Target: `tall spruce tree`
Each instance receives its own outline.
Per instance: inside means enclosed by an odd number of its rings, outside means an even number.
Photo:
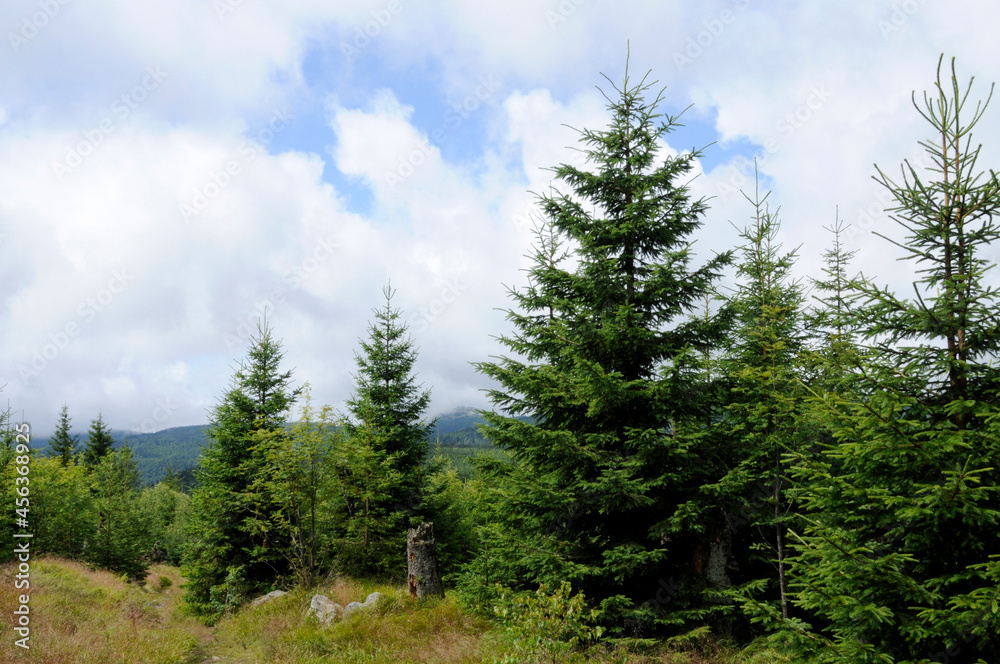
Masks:
[[[83,458],[85,465],[92,468],[97,466],[103,457],[111,451],[115,441],[109,427],[104,423],[102,414],[100,412],[98,417],[91,422]]]
[[[756,587],[765,586],[784,616],[788,615],[787,585],[785,577],[786,523],[791,507],[785,492],[788,487],[784,452],[797,449],[803,435],[801,414],[804,402],[799,357],[804,345],[802,288],[790,275],[796,259],[795,251],[784,253],[777,239],[780,229],[777,211],[772,212],[765,197],[755,190],[753,199],[745,195],[753,207],[752,222],[740,232],[744,242],[737,272],[737,288],[727,301],[735,316],[735,327],[719,368],[727,374],[729,392],[721,426],[725,433],[725,444],[715,449],[724,472],[719,480],[703,487],[708,495],[721,501],[727,515],[726,528],[718,529],[706,564],[719,584],[725,586],[730,576],[725,567],[728,562],[737,563],[741,580],[753,580]],[[732,554],[726,545],[735,537],[738,545]]]
[[[395,293],[389,285],[383,289],[385,305],[374,311],[375,320],[369,325],[367,340],[359,340],[361,352],[355,354],[358,369],[355,375],[355,389],[347,404],[350,416],[345,426],[349,435],[363,440],[364,446],[374,445],[373,451],[394,457],[393,466],[400,476],[398,484],[390,493],[390,506],[411,507],[419,502],[420,474],[428,449],[428,432],[432,424],[423,419],[430,400],[430,391],[422,388],[413,372],[417,355],[406,325],[400,322],[400,310],[392,307],[391,300]]]
[[[631,81],[626,68],[624,82],[608,106],[612,118],[607,129],[580,131],[590,171],[563,164],[553,172],[570,190],[539,197],[543,218],[527,288],[509,291],[518,308],[507,313],[516,331],[499,339],[513,354],[476,367],[500,385],[489,393],[496,412],[486,413],[488,437],[509,455],[511,462],[484,465],[495,524],[487,524],[485,544],[462,584],[467,589],[497,581],[520,587],[569,581],[603,609],[604,620],[620,634],[629,635],[684,620],[674,607],[697,609],[704,579],[689,573],[696,548],[705,541],[702,509],[695,502],[698,488],[713,472],[701,464],[704,401],[702,351],[723,339],[720,321],[692,315],[732,257],[728,253],[711,258],[700,268],[692,269],[691,236],[702,224],[706,203],[693,199],[686,184],[700,151],[659,159],[660,141],[678,126],[678,117],[658,114],[662,93],[650,102],[644,97],[654,83]],[[669,606],[655,601],[664,585],[678,588]]]
[[[270,541],[270,537],[282,537],[281,532],[256,530],[255,522],[260,516],[280,509],[258,488],[260,478],[266,477],[267,454],[258,445],[262,432],[285,435],[284,427],[289,410],[299,395],[299,390],[291,387],[291,371],[281,371],[282,350],[266,321],[259,321],[256,334],[251,338],[247,356],[234,373],[230,387],[213,411],[208,434],[209,441],[200,458],[197,474],[201,486],[192,495],[188,535],[191,539],[185,558],[186,589],[185,600],[194,611],[210,623],[251,594],[269,586],[288,569],[284,541]]]
[[[939,62],[936,94],[913,104],[934,129],[933,137],[921,143],[933,160],[928,174],[904,162],[899,184],[879,169],[876,179],[896,198],[890,215],[906,234],[903,240],[889,240],[917,265],[913,299],[904,299],[864,278],[852,280],[850,307],[860,352],[827,355],[839,380],[834,389],[816,391],[816,416],[834,437],[818,454],[799,455],[792,473],[799,482],[795,494],[804,511],[790,564],[791,589],[798,616],[779,622],[778,643],[793,645],[797,661],[838,662],[1000,662],[1000,472],[1000,397],[996,356],[1000,348],[1000,300],[987,275],[991,267],[983,254],[1000,236],[995,220],[1000,210],[1000,182],[995,172],[982,173],[976,166],[980,147],[972,147],[970,132],[982,117],[987,104],[967,105],[971,86],[961,89],[952,62],[951,77],[943,80]]]
[[[59,458],[61,462],[64,466],[71,462],[76,452],[76,447],[78,443],[78,437],[70,434],[70,426],[71,420],[68,415],[68,407],[65,403],[61,409],[56,430],[49,442],[49,455],[55,458]]]

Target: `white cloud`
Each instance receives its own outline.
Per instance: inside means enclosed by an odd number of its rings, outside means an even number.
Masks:
[[[186,0],[153,6],[116,0],[66,4],[32,32],[38,2],[19,0],[0,6],[0,21],[20,37],[0,51],[0,193],[0,366],[6,395],[47,430],[65,401],[79,426],[102,410],[115,427],[198,423],[227,384],[233,360],[242,355],[246,331],[264,304],[300,380],[311,380],[317,399],[338,404],[350,390],[355,345],[390,278],[420,347],[420,376],[435,394],[435,408],[484,404],[483,381],[468,364],[500,351],[490,336],[507,329],[499,308],[510,306],[503,284],[523,284],[533,192],[546,192],[558,163],[584,164],[575,128],[603,128],[607,102],[593,86],[612,92],[600,71],[619,84],[629,42],[633,78],[651,68],[673,109],[695,101],[698,118],[716,116],[721,149],[747,140],[760,147],[760,169],[782,209],[785,247],[801,246],[800,274],[814,274],[835,211],[865,232],[853,234],[860,268],[903,284],[908,266],[886,261],[887,246],[868,231],[895,231],[878,210],[885,200],[872,178],[874,162],[894,173],[928,131],[910,104],[909,93],[930,88],[939,53],[958,56],[959,76],[977,75],[977,94],[985,94],[1000,49],[989,34],[998,10],[984,0],[950,4],[845,2],[837,5],[716,0],[707,3],[647,2],[621,9],[577,0],[478,5],[453,1],[429,7],[407,1],[240,3],[220,17],[210,2]],[[698,176],[694,193],[714,197],[696,248],[703,254],[728,249],[750,210],[735,190],[749,185],[740,159]],[[985,144],[981,165],[995,165],[1000,131],[991,108],[975,138]],[[347,63],[341,49],[367,29],[369,40]],[[456,125],[444,111],[471,99],[475,108]],[[693,144],[683,128],[670,138],[675,147]],[[20,379],[37,354],[38,375]],[[266,133],[269,121],[280,136],[272,143]]]

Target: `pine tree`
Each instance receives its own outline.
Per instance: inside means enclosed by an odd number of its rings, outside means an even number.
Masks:
[[[934,129],[933,138],[921,143],[933,159],[929,177],[904,161],[901,184],[879,171],[876,179],[896,198],[891,217],[907,233],[904,241],[889,240],[918,265],[914,299],[906,300],[866,278],[851,280],[851,312],[860,349],[856,353],[827,355],[838,381],[834,389],[816,390],[815,413],[834,438],[818,454],[798,455],[792,473],[798,484],[795,494],[804,511],[790,564],[791,587],[798,617],[779,622],[778,642],[795,646],[798,660],[829,662],[1000,661],[1000,620],[996,611],[1000,588],[1000,477],[996,462],[1000,455],[1000,381],[994,358],[1000,349],[998,295],[987,279],[986,249],[1000,238],[995,219],[1000,210],[1000,181],[995,173],[976,170],[979,147],[971,148],[971,132],[987,107],[980,103],[968,114],[967,102],[972,83],[962,91],[952,63],[951,81],[943,81],[939,62],[936,92],[913,104]]]
[[[208,432],[209,442],[200,459],[197,474],[201,486],[192,495],[189,534],[191,541],[185,557],[186,589],[185,599],[194,612],[211,622],[255,592],[272,584],[288,567],[282,553],[285,540],[272,541],[270,532],[255,531],[254,518],[280,509],[254,486],[267,472],[267,458],[257,448],[257,437],[268,432],[283,435],[288,412],[301,391],[291,388],[291,371],[280,371],[283,354],[266,321],[261,321],[250,343],[246,359],[235,372],[229,389],[214,409]]]
[[[722,341],[721,322],[692,315],[732,256],[720,254],[693,270],[690,235],[701,226],[706,202],[693,199],[685,183],[700,153],[696,151],[658,160],[659,140],[678,126],[678,118],[657,114],[662,94],[649,103],[644,97],[652,83],[631,83],[628,73],[610,108],[612,119],[606,131],[583,130],[580,137],[593,172],[562,164],[553,171],[571,190],[539,197],[543,214],[528,288],[509,292],[520,310],[507,312],[516,331],[499,339],[514,355],[476,365],[479,371],[500,383],[490,394],[496,412],[486,414],[488,438],[509,454],[512,463],[494,462],[484,467],[496,518],[479,559],[469,569],[481,583],[497,581],[527,589],[543,583],[555,588],[567,580],[604,610],[604,620],[622,634],[681,620],[674,612],[657,611],[653,602],[662,584],[677,580],[680,589],[672,607],[695,606],[703,580],[688,574],[695,547],[703,540],[702,508],[692,501],[713,471],[700,463],[705,408],[701,359],[703,350]],[[465,589],[477,582],[466,577]]]
[[[111,451],[115,441],[114,440],[110,429],[103,421],[102,415],[99,413],[98,417],[91,422],[83,458],[85,465],[92,468],[97,466],[101,459]]]
[[[68,415],[68,406],[64,404],[61,409],[59,419],[55,433],[49,442],[49,455],[56,458],[59,458],[64,466],[71,462],[76,452],[76,446],[78,443],[78,437],[70,434],[70,425],[71,421]]]

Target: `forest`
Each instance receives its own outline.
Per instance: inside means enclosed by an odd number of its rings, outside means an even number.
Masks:
[[[211,627],[240,616],[252,600],[274,590],[314,589],[337,579],[403,582],[407,529],[431,521],[447,592],[465,612],[507,631],[496,662],[711,661],[669,658],[714,643],[729,644],[743,661],[842,663],[1000,662],[1000,297],[989,253],[1000,239],[1000,177],[982,166],[972,131],[986,115],[992,88],[984,95],[942,58],[932,88],[913,102],[926,124],[927,169],[904,162],[872,173],[894,200],[888,211],[901,236],[882,229],[875,239],[912,269],[912,292],[900,293],[853,269],[841,220],[832,222],[823,264],[806,283],[793,277],[797,254],[781,245],[778,205],[757,188],[744,192],[747,214],[739,247],[700,259],[691,248],[711,211],[711,201],[692,197],[689,184],[701,150],[663,157],[665,137],[681,127],[681,116],[662,115],[663,93],[648,77],[610,85],[607,127],[579,132],[587,167],[554,166],[556,187],[541,196],[527,286],[509,289],[508,329],[496,331],[507,355],[478,361],[473,368],[493,382],[480,434],[502,453],[477,455],[470,475],[433,451],[430,393],[413,370],[419,352],[387,285],[356,352],[355,387],[343,413],[319,403],[284,365],[281,333],[263,318],[215,408],[191,487],[173,473],[152,486],[144,485],[128,445],[115,446],[100,416],[83,442],[72,437],[66,410],[46,452],[30,452],[30,527],[16,526],[19,465],[13,414],[4,414],[6,437],[0,452],[0,562],[15,561],[16,533],[30,531],[32,553],[77,561],[140,585],[160,562],[180,567],[184,613]]]

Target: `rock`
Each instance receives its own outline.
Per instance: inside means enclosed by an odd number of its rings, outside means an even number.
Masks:
[[[345,609],[325,596],[317,594],[312,597],[308,615],[314,616],[323,624],[328,624],[346,615]]]
[[[362,606],[366,608],[375,608],[381,600],[383,596],[380,592],[374,592],[369,594],[366,599]]]
[[[286,594],[284,591],[278,590],[274,590],[265,595],[262,596],[255,599],[251,602],[251,606],[254,607],[261,605]]]
[[[343,610],[343,618],[346,619],[352,614],[365,608],[363,604],[355,601],[348,604]]]

